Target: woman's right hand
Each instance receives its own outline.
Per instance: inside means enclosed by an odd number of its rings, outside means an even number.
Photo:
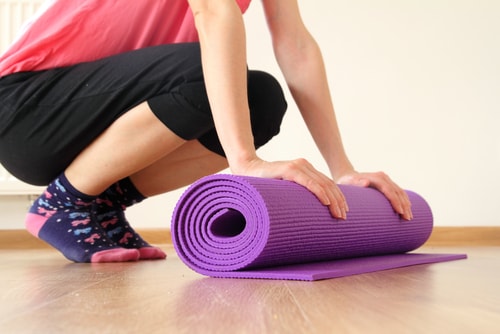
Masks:
[[[271,162],[255,157],[236,167],[230,166],[231,170],[234,174],[267,178],[281,179],[291,181],[303,186],[313,193],[319,200],[324,205],[328,206],[332,216],[339,219],[346,219],[346,215],[349,209],[343,194],[333,180],[313,167],[306,159],[301,158],[289,161],[275,161]]]

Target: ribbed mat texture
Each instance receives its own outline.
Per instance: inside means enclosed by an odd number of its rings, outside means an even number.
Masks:
[[[433,217],[430,207],[422,197],[408,190],[414,217],[413,221],[405,221],[394,211],[386,198],[375,189],[340,185],[350,208],[347,220],[339,220],[332,217],[327,207],[321,204],[317,198],[305,188],[290,181],[220,174],[216,174],[200,179],[189,187],[180,198],[173,213],[171,229],[173,242],[179,257],[191,268],[201,274],[217,277],[263,278],[312,280],[329,278],[423,263],[451,260],[465,257],[445,254],[403,254],[422,246],[430,235],[433,225]]]

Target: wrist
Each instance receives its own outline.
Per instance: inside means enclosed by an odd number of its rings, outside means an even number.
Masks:
[[[252,163],[259,159],[257,156],[255,151],[251,152],[245,152],[241,151],[236,154],[227,155],[228,164],[230,169],[233,174],[245,174],[245,172]]]
[[[341,178],[344,176],[349,175],[356,172],[353,166],[347,158],[347,157],[341,161],[336,161],[336,163],[328,164],[330,172],[334,181],[336,182]]]

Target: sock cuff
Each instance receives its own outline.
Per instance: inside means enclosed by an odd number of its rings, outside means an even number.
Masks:
[[[118,181],[118,185],[123,192],[123,194],[126,198],[135,203],[138,203],[147,198],[141,193],[139,191],[135,186],[132,181],[129,177],[128,177]]]
[[[70,182],[67,178],[63,172],[54,182],[59,182],[58,186],[62,186],[63,190],[77,198],[79,198],[84,201],[89,201],[95,200],[96,196],[89,195],[82,192],[75,188]]]

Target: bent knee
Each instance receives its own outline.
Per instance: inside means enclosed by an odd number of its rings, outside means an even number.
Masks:
[[[279,133],[282,121],[287,108],[287,103],[281,85],[273,76],[268,73],[260,71],[249,71],[248,80],[248,95],[252,126],[255,143],[256,148],[262,146]]]

